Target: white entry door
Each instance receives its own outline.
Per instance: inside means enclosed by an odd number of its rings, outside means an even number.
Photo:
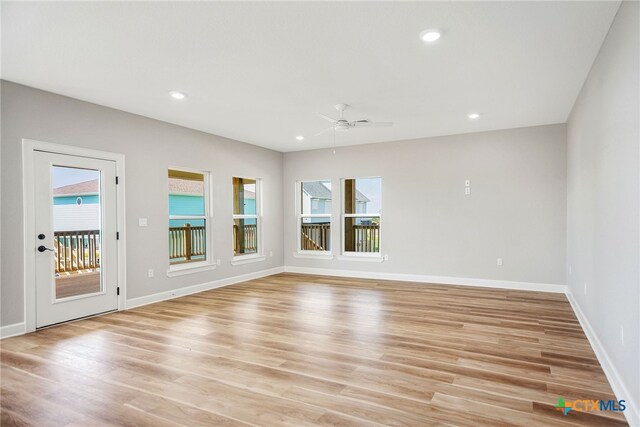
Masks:
[[[116,231],[117,208],[116,163],[112,161],[35,151],[34,155],[35,177],[35,234],[32,247],[35,252],[36,306],[36,327],[41,327],[117,309],[118,275]]]

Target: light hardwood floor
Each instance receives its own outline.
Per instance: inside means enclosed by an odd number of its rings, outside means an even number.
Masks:
[[[613,393],[565,297],[557,294],[287,274],[280,274],[148,306],[70,323],[1,341],[1,425],[70,426],[134,425],[235,426],[255,425],[268,427],[318,425],[343,426],[502,426],[627,425],[620,414],[571,412],[565,417],[553,407],[558,399],[614,399]]]

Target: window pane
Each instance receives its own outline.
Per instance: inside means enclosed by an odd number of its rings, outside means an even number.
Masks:
[[[380,252],[380,217],[345,217],[345,252]]]
[[[205,216],[204,182],[204,175],[200,173],[196,173],[173,170],[168,170],[169,199],[169,216],[182,215]]]
[[[175,264],[202,261],[206,259],[206,219],[182,219],[180,220],[169,220],[169,250],[170,264]]]
[[[356,179],[345,179],[345,213],[350,214],[361,214],[365,213],[376,214],[380,213],[381,201],[381,178],[360,178]]]
[[[253,218],[249,219],[234,219],[233,232],[234,255],[252,254],[257,253],[258,238],[257,219]]]
[[[233,179],[233,203],[234,215],[257,215],[256,204],[256,179],[239,178],[235,177]]]
[[[301,187],[302,196],[301,199],[301,214],[331,214],[331,204],[332,198],[331,185],[331,181],[311,181],[307,182],[302,182]]]
[[[322,218],[315,217],[313,218],[302,218],[301,229],[301,250],[326,251],[331,251],[330,240],[330,218],[326,217]]]
[[[175,216],[206,216],[206,204],[204,188],[204,173],[199,173],[169,169],[168,173],[169,223],[168,237],[169,245],[169,259],[171,265],[185,263],[202,261],[206,260],[206,242],[207,238],[206,219],[200,218],[170,219]]]

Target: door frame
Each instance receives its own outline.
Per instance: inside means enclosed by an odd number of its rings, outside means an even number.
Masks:
[[[35,234],[35,193],[34,162],[35,152],[44,152],[113,161],[116,165],[116,174],[118,181],[116,188],[116,228],[119,234],[119,238],[116,242],[117,250],[117,285],[120,289],[117,305],[117,311],[125,310],[126,301],[126,251],[125,208],[125,158],[123,154],[96,150],[28,139],[22,139],[23,169],[23,194],[24,232],[23,236],[24,252],[24,307],[25,333],[36,331],[36,279],[35,272],[36,250],[31,244]]]

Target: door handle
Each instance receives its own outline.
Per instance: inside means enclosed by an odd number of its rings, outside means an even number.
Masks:
[[[48,248],[43,245],[40,246],[36,249],[40,252],[50,251],[54,251],[54,249],[52,249]]]

